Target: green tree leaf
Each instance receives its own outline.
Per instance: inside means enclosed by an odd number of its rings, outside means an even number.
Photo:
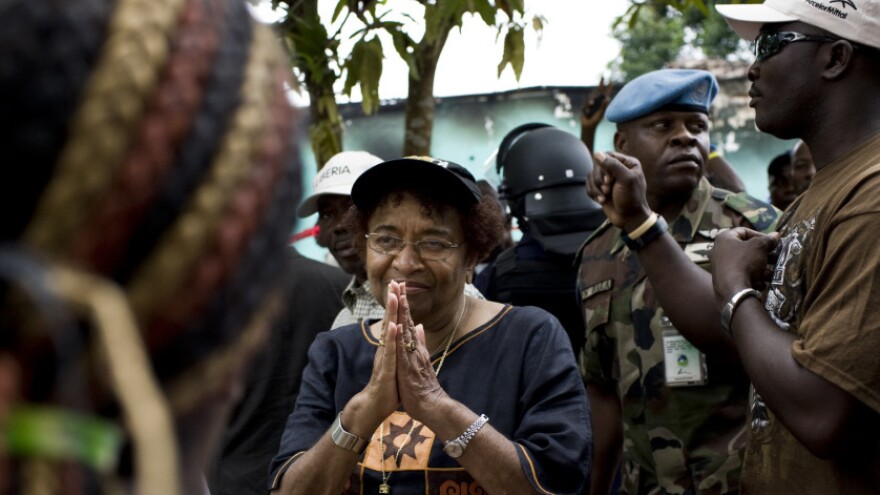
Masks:
[[[331,20],[331,22],[336,22],[343,9],[348,6],[348,0],[339,0],[334,10]]]
[[[498,64],[498,76],[500,76],[506,66],[509,64],[513,70],[517,81],[520,79],[524,63],[525,46],[524,39],[524,31],[521,25],[513,25],[508,30],[504,40],[504,48],[502,61]]]
[[[378,92],[383,66],[383,48],[379,39],[374,37],[366,43],[365,58],[361,67],[360,76],[360,85],[362,97],[362,108],[365,114],[372,114],[378,109],[380,101]]]
[[[382,71],[384,54],[381,42],[376,36],[367,39],[362,39],[355,43],[350,57],[346,62],[344,66],[346,78],[343,90],[343,94],[350,95],[353,88],[358,85],[361,90],[363,112],[370,115],[378,108],[379,102],[378,89]]]
[[[409,76],[413,78],[418,78],[418,74],[416,70],[416,62],[414,57],[415,47],[415,42],[404,32],[400,29],[395,27],[389,27],[385,30],[391,35],[392,39],[393,45],[400,58],[407,64],[409,71]]]
[[[477,12],[487,26],[494,26],[496,23],[496,8],[491,4],[489,0],[471,0],[467,10],[470,12]]]
[[[543,31],[546,23],[546,19],[542,16],[537,15],[532,18],[532,27],[534,31],[540,35]]]

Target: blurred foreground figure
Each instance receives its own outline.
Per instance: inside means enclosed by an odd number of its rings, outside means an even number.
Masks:
[[[299,165],[293,143],[295,117],[284,92],[289,66],[271,31],[255,23],[239,0],[24,0],[0,2],[0,194],[5,212],[0,233],[0,313],[0,493],[83,493],[194,494],[203,491],[202,471],[237,394],[244,368],[265,340],[274,314],[284,299],[279,278],[299,192]]]

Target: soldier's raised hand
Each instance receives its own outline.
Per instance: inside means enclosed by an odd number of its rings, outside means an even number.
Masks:
[[[596,152],[594,156],[594,166],[592,174],[587,183],[588,194],[601,205],[610,222],[627,233],[640,225],[650,216],[651,211],[646,198],[646,182],[640,163],[636,158],[617,152]]]

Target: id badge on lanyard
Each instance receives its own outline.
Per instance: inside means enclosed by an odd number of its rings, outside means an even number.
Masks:
[[[661,319],[666,385],[670,387],[697,386],[706,384],[708,380],[708,375],[705,355],[679,333],[667,316],[663,315]]]

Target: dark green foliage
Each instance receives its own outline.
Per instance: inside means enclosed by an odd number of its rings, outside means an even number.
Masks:
[[[630,0],[631,4],[626,13],[615,21],[613,34],[623,45],[620,55],[609,64],[612,70],[612,77],[615,82],[622,83],[649,71],[658,69],[675,60],[684,51],[699,49],[707,58],[742,58],[747,52],[748,42],[740,39],[714,9],[715,0]],[[742,0],[742,3],[761,3],[762,0]],[[726,4],[737,0],[723,0]]]

